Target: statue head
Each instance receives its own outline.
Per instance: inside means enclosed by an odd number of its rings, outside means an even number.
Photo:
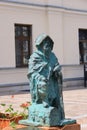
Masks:
[[[36,40],[35,42],[36,44],[37,49],[41,51],[47,56],[49,56],[50,52],[52,51],[54,42],[53,41],[49,36],[43,33],[44,34],[39,35]]]

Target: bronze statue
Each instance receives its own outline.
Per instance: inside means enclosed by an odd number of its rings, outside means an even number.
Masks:
[[[45,34],[41,34],[36,40],[35,42],[37,50],[32,54],[29,60],[29,67],[28,76],[30,84],[30,89],[32,101],[32,105],[29,108],[29,117],[27,120],[23,121],[20,122],[23,124],[32,125],[39,126],[37,125],[44,126],[61,126],[67,124],[71,124],[76,122],[75,120],[67,119],[65,119],[64,107],[63,103],[62,86],[62,78],[61,67],[59,63],[57,58],[53,52],[52,53],[54,43],[52,39],[47,35]]]

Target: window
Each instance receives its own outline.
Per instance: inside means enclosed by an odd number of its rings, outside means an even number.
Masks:
[[[28,60],[30,56],[31,52],[31,38],[32,40],[31,36],[31,32],[32,26],[30,25],[25,25],[15,24],[15,44],[16,58],[16,67],[26,67],[28,63]]]
[[[83,63],[81,64],[86,63],[87,63],[87,29],[79,29],[79,45],[80,59],[80,63]]]

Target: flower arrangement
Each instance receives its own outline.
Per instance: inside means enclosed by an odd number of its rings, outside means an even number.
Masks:
[[[9,115],[8,118],[10,118],[18,115],[22,115],[24,119],[26,119],[28,115],[27,114],[28,107],[32,104],[29,102],[25,102],[27,103],[23,103],[19,106],[23,109],[21,112],[17,111],[15,111],[11,103],[6,109],[5,111],[5,115],[1,118],[7,118],[7,115]],[[6,105],[7,104],[0,104],[1,106],[6,107]]]
[[[20,112],[20,115],[22,115],[24,120],[25,119],[29,116],[28,115],[26,112],[28,111],[28,108],[31,104],[31,102],[25,102],[27,103],[23,103],[19,106],[24,109],[22,110],[24,111]]]
[[[14,109],[12,105],[13,104],[8,105],[8,108],[6,104],[0,104],[1,106],[5,108],[6,106],[5,112],[3,113],[0,112],[0,128],[2,128],[6,127],[10,125],[13,127],[15,127],[15,126],[18,122],[18,121],[22,119],[26,119],[28,116],[28,107],[32,104],[29,102],[25,102],[27,103],[23,103],[19,106],[22,108],[22,111],[17,111],[19,110],[15,111]]]

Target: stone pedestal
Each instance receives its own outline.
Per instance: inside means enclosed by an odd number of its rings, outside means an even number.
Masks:
[[[29,108],[29,115],[28,119],[24,120],[20,120],[19,123],[20,124],[32,126],[38,126],[36,127],[40,126],[51,127],[59,126],[63,126],[76,123],[76,120],[70,119],[60,119],[62,118],[61,116],[61,112],[62,114],[60,107],[59,109],[55,107],[51,107],[51,106],[46,108],[42,105],[44,104],[32,104]]]
[[[60,127],[40,127],[39,126],[40,130],[81,130],[80,127],[80,125],[78,124],[70,124],[72,125],[67,125]]]
[[[70,124],[72,125],[67,125],[60,127],[35,127],[29,126],[25,128],[16,129],[19,130],[81,130],[80,127],[80,125],[78,124]]]

